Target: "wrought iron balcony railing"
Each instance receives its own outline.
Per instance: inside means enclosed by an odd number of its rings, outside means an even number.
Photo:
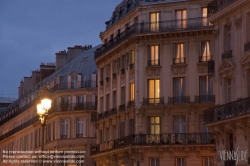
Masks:
[[[232,50],[231,50],[224,52],[222,55],[222,60],[232,58]]]
[[[120,148],[123,148],[127,146],[139,145],[143,146],[144,144],[145,146],[149,145],[153,146],[154,145],[180,145],[195,144],[199,145],[210,144],[215,144],[215,136],[211,133],[167,133],[165,134],[136,134],[127,136],[113,140],[97,145],[91,146],[90,151],[91,155],[93,155],[107,151]],[[111,146],[106,146],[106,145],[110,145]]]
[[[246,43],[244,45],[244,51],[250,51],[250,41]]]
[[[128,101],[127,106],[127,108],[132,108],[136,105],[135,104],[134,100],[130,101]]]
[[[121,104],[119,107],[119,112],[122,112],[126,110],[126,105],[125,104]]]
[[[195,96],[195,102],[198,103],[214,103],[215,101],[215,95],[198,95],[200,96]]]
[[[160,105],[164,105],[164,97],[159,97],[161,98],[143,98],[143,106],[153,106]]]
[[[160,66],[160,59],[155,59],[153,60],[148,60],[148,64],[146,65],[151,66]]]
[[[190,103],[190,96],[179,96],[177,97],[168,97],[168,104],[178,104],[176,105],[181,104],[186,104]]]
[[[130,64],[129,65],[130,70],[133,70],[134,68],[134,63]]]
[[[129,38],[134,34],[154,33],[165,32],[183,31],[208,28],[213,28],[213,25],[212,25],[208,22],[206,17],[198,17],[196,18],[180,19],[163,21],[155,22],[147,22],[137,23],[131,26],[124,31],[118,36],[114,38],[113,39],[113,40],[107,43],[99,49],[95,51],[95,55],[94,58],[96,59],[102,55],[115,47]]]
[[[174,65],[179,64],[186,64],[186,57],[181,57],[183,58],[173,58],[173,63]]]
[[[212,56],[210,55],[206,56],[199,56],[199,63],[207,62],[212,60]]]
[[[245,114],[250,114],[250,98],[246,98],[241,100],[240,100],[229,103],[212,108],[208,109],[204,111],[204,122],[208,123],[211,122],[215,122],[221,120],[236,117]]]
[[[60,137],[61,139],[65,139],[69,137],[66,135],[61,135]]]
[[[57,105],[52,105],[51,109],[49,111],[50,114],[54,112],[67,111],[85,110],[96,110],[97,108],[96,104],[98,103],[92,102],[76,103],[72,103],[64,102]]]
[[[76,134],[76,138],[82,138],[83,136],[83,134]]]
[[[226,7],[235,1],[237,0],[215,0],[211,2],[210,2],[207,7],[208,7],[208,17],[214,14],[220,10]]]

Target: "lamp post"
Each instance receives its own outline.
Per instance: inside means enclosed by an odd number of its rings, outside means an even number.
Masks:
[[[42,129],[42,148],[41,146],[42,155],[43,155],[44,147],[44,135],[46,123],[46,120],[48,115],[48,111],[51,107],[51,104],[52,100],[50,99],[50,95],[48,89],[45,87],[44,89],[40,91],[40,100],[38,104],[37,105],[37,114],[39,115],[39,119],[41,123]],[[43,165],[43,156],[42,157],[42,161],[41,165]]]

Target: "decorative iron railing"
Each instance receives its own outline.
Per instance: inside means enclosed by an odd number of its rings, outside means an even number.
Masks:
[[[176,105],[181,104],[186,104],[190,103],[190,96],[179,96],[177,97],[168,97],[168,104],[178,104]]]
[[[91,147],[90,150],[91,155],[93,155],[111,150],[121,148],[123,148],[127,146],[140,145],[144,146],[161,145],[179,145],[196,144],[200,145],[209,144],[215,144],[215,136],[211,133],[167,133],[165,134],[136,134],[127,136],[113,140],[97,145]]]
[[[57,105],[52,105],[51,109],[49,110],[49,114],[53,113],[54,112],[69,111],[84,110],[96,110],[97,108],[96,104],[98,103],[92,102],[76,103],[72,103],[64,102]]]
[[[160,59],[155,59],[153,60],[148,60],[148,64],[146,65],[151,66],[160,66]]]
[[[125,104],[121,104],[119,107],[119,112],[124,112],[126,109],[126,105]]]
[[[61,135],[60,137],[61,139],[65,139],[69,137],[66,135]]]
[[[183,58],[173,58],[173,63],[174,65],[179,64],[186,64],[186,57],[181,57]]]
[[[143,106],[153,106],[160,105],[164,105],[164,97],[159,97],[161,98],[143,98]]]
[[[76,134],[76,138],[82,138],[83,136],[83,134]]]
[[[212,60],[212,56],[210,55],[206,56],[199,56],[199,63],[207,62]]]
[[[147,22],[137,23],[131,26],[121,33],[111,41],[110,41],[104,45],[106,46],[104,46],[99,49],[95,51],[95,55],[94,58],[96,59],[102,55],[115,47],[129,38],[134,34],[154,33],[165,32],[184,31],[189,30],[200,29],[209,28],[213,28],[213,24],[212,26],[208,21],[206,17],[198,17],[196,18],[180,19],[163,21],[155,22]]]
[[[200,96],[195,96],[195,102],[198,103],[214,103],[215,101],[215,95],[198,95]]]
[[[215,0],[211,2],[207,5],[208,9],[208,17],[214,14],[220,10],[226,7],[235,1],[237,0]]]
[[[239,116],[245,114],[249,114],[250,112],[250,98],[247,98],[240,100],[229,103],[212,108],[208,109],[204,111],[204,122],[208,123],[230,118]]]
[[[232,50],[231,50],[224,52],[222,55],[222,60],[232,58]]]
[[[244,45],[244,51],[250,51],[250,41],[246,43]]]

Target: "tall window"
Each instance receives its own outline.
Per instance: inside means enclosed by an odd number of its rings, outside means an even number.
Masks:
[[[184,116],[174,116],[174,132],[177,133],[186,133],[186,117]]]
[[[113,73],[116,73],[117,63],[116,61],[113,61],[112,65],[112,69]]]
[[[85,136],[84,135],[84,119],[83,118],[79,118],[78,120],[77,118],[77,132],[76,136],[77,138]]]
[[[106,96],[106,110],[107,112],[110,108],[109,109],[110,98],[108,93]]]
[[[227,103],[232,101],[231,97],[232,91],[232,79],[230,78],[224,80],[227,82],[225,83],[226,85],[226,101]]]
[[[153,46],[148,46],[148,66],[155,66],[160,65],[160,60],[159,53],[160,55],[159,50],[159,45],[151,45]]]
[[[200,76],[199,79],[200,83],[199,87],[200,85],[199,91],[200,89],[200,96],[208,96],[213,94],[212,83],[211,77],[207,76]]]
[[[153,80],[148,80],[148,93],[149,103],[159,103],[160,101],[159,102],[160,94],[160,80],[158,79],[151,79]]]
[[[214,166],[213,161],[213,157],[203,157],[203,166]]]
[[[186,166],[186,162],[185,157],[177,157],[176,160],[176,166]]]
[[[177,43],[175,44],[174,45],[174,64],[186,63],[185,62],[185,44],[183,43]]]
[[[158,31],[159,29],[159,25],[160,13],[158,12],[153,12],[155,13],[150,13],[150,30],[153,31]]]
[[[225,52],[229,51],[230,49],[231,51],[231,26],[224,26],[225,31],[224,32],[225,47],[223,48],[225,48]]]
[[[150,166],[160,166],[160,159],[158,158],[150,158]]]
[[[71,89],[73,89],[77,88],[77,76],[71,76]]]
[[[84,96],[77,96],[77,100],[76,98],[78,104],[84,103]]]
[[[128,135],[130,135],[134,134],[134,130],[135,132],[134,127],[134,119],[129,119],[128,124],[128,133],[127,131]]]
[[[101,113],[104,112],[104,104],[103,97],[101,97],[100,100],[100,111]]]
[[[67,118],[66,120],[62,120],[61,133],[61,138],[68,138],[68,131],[69,121]]]
[[[113,108],[117,107],[117,98],[116,91],[113,91]]]
[[[201,10],[202,14],[201,14],[203,18],[202,23],[203,26],[207,26],[208,25],[207,20],[207,8],[205,7],[203,8],[201,8]]]
[[[185,96],[185,81],[184,77],[179,77],[177,78],[173,78],[173,83],[174,87],[173,85],[174,89],[173,89],[174,91],[174,97],[178,97]]]
[[[133,101],[134,99],[135,94],[134,91],[134,83],[130,83],[130,101]]]
[[[208,126],[207,128],[204,124],[204,115],[200,114],[199,116],[200,126],[200,132],[202,132],[207,133],[208,131]]]
[[[147,131],[148,129],[148,134],[160,134],[160,117],[149,117],[147,118],[148,122],[148,127]]]
[[[187,26],[187,10],[176,10],[176,14],[177,28],[186,28]]]
[[[125,87],[122,87],[121,90],[121,104],[125,104]]]
[[[106,78],[109,77],[110,77],[110,65],[107,65],[106,68]]]
[[[134,50],[130,50],[130,64],[134,64],[135,62],[135,54]]]
[[[104,69],[102,67],[100,70],[100,86],[103,86],[104,74]]]
[[[210,49],[211,43],[210,41],[201,41],[201,49],[200,62],[205,62],[211,60],[211,53]]]
[[[120,122],[119,125],[119,137],[121,138],[125,136],[125,122]]]

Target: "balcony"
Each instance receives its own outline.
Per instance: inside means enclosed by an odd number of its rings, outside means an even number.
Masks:
[[[61,134],[60,139],[65,139],[69,137],[66,135],[62,135]]]
[[[250,51],[250,41],[246,43],[244,45],[244,51]]]
[[[164,105],[164,97],[159,97],[161,98],[143,98],[143,106],[151,106]]]
[[[231,50],[224,52],[222,55],[222,60],[232,58],[232,50]]]
[[[135,104],[134,100],[130,101],[128,101],[127,106],[127,108],[132,108],[136,105]]]
[[[148,64],[146,65],[151,66],[160,66],[160,59],[155,59],[153,60],[148,60]]]
[[[183,58],[173,58],[173,65],[184,64],[186,64],[186,57],[181,57]]]
[[[113,140],[97,145],[91,146],[90,151],[91,155],[93,155],[107,151],[126,147],[135,145],[146,146],[150,145],[152,146],[157,145],[155,146],[164,145],[179,145],[177,146],[183,145],[192,144],[196,145],[215,144],[215,136],[211,133],[167,133],[165,134],[157,134],[159,135],[151,134],[136,134],[127,136]],[[112,145],[110,146],[105,146],[107,145]]]
[[[237,0],[215,0],[211,2],[210,2],[207,7],[208,7],[208,17],[223,9],[235,1]]]
[[[199,63],[202,63],[207,62],[212,60],[212,56],[210,55],[208,56],[199,56]]]
[[[108,82],[109,84],[109,79],[110,81],[109,77],[106,77],[105,79],[107,84]]]
[[[133,64],[129,64],[130,71],[131,70],[135,69],[134,68],[134,62]]]
[[[121,69],[121,75],[124,75],[125,73],[125,69],[123,69],[125,68]]]
[[[103,86],[103,80],[99,81],[100,85],[101,86]]]
[[[215,101],[215,95],[198,95],[200,96],[195,96],[195,102],[198,103],[214,103]]]
[[[208,123],[226,119],[231,118],[237,117],[245,114],[249,114],[250,112],[250,98],[246,98],[241,100],[240,100],[229,103],[212,108],[208,109],[204,111],[204,122]]]
[[[113,40],[107,43],[106,44],[106,45],[95,51],[95,55],[94,57],[95,59],[99,58],[99,57],[117,46],[134,35],[134,34],[138,34],[138,35],[146,33],[155,33],[164,32],[169,33],[169,32],[193,30],[200,29],[213,28],[213,25],[209,24],[206,17],[199,17],[195,18],[191,18],[178,20],[171,20],[156,22],[147,22],[137,23],[131,26],[124,31],[118,36],[114,38],[113,39]]]
[[[168,97],[168,104],[178,105],[179,104],[189,104],[190,102],[190,96],[180,96],[176,97]]]
[[[52,105],[52,107],[49,111],[50,114],[54,112],[66,111],[70,111],[85,110],[96,110],[97,108],[97,107],[95,102],[91,102],[77,103],[73,103],[63,102],[58,105]]]
[[[125,104],[121,104],[119,107],[119,112],[124,112],[126,109],[126,105]]]

